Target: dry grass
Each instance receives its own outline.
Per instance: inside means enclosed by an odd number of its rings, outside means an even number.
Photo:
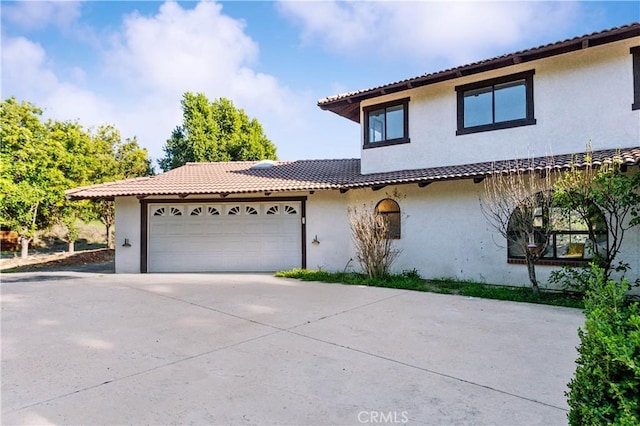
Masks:
[[[76,243],[76,250],[92,249],[106,247],[106,242],[105,227],[99,222],[95,221],[90,223],[78,222],[79,234]],[[66,228],[61,225],[55,225],[48,230],[38,232],[32,244],[34,249],[38,251],[63,251],[67,249],[67,243],[64,239],[66,232]]]
[[[44,270],[54,270],[67,267],[77,267],[88,264],[105,263],[114,261],[115,253],[114,249],[98,249],[94,250],[85,250],[72,254],[65,252],[52,253],[48,254],[44,253],[33,255],[26,259],[22,259],[19,257],[0,259],[0,270],[3,273],[20,272],[26,272]]]
[[[37,232],[33,242],[31,243],[29,252],[30,256],[34,256],[42,254],[48,254],[66,252],[68,249],[68,243],[64,240],[66,232],[66,228],[61,225],[55,225],[49,229]],[[79,222],[79,237],[75,244],[75,251],[93,250],[97,249],[106,248],[106,237],[104,225],[98,221],[94,221],[89,223]],[[11,258],[20,256],[19,246],[16,251],[2,251],[2,258]]]

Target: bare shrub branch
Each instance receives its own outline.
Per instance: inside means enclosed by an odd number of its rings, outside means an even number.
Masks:
[[[352,240],[355,246],[356,258],[363,269],[369,277],[381,277],[389,273],[390,268],[402,251],[395,248],[395,239],[388,238],[390,229],[388,220],[383,216],[375,213],[375,207],[369,204],[366,204],[359,207],[349,207],[347,210],[350,226]]]
[[[502,167],[498,168],[494,165],[491,175],[484,180],[483,190],[480,197],[480,204],[481,210],[489,225],[507,241],[517,246],[524,255],[526,261],[530,282],[534,291],[538,291],[539,287],[535,273],[535,264],[544,254],[547,248],[551,231],[547,221],[537,219],[540,207],[549,211],[553,204],[552,183],[554,172],[551,160],[548,160],[545,168],[536,170],[532,160],[501,163]]]

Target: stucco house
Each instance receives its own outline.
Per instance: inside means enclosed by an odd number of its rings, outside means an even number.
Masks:
[[[393,220],[397,247],[403,251],[394,269],[417,269],[423,277],[448,277],[500,284],[526,285],[529,280],[521,258],[487,223],[478,205],[483,180],[498,168],[508,173],[515,163],[529,171],[543,170],[552,160],[555,168],[568,169],[576,153],[583,153],[590,142],[596,162],[609,160],[617,154],[631,172],[640,166],[640,22],[384,85],[325,98],[318,102],[319,107],[361,124],[361,157],[357,159],[207,163],[191,163],[160,175],[84,187],[67,191],[70,199],[114,199],[116,208],[116,273],[216,271],[272,271],[297,267],[343,270],[354,256],[347,216],[348,206],[370,205]],[[578,257],[565,249],[571,241],[588,238],[578,230],[556,229],[547,256],[539,263],[538,278],[543,282],[557,265],[586,263],[588,254]],[[621,257],[640,273],[640,233],[637,229],[628,235]]]

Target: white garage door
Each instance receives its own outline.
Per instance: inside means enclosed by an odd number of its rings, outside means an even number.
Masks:
[[[301,202],[279,202],[277,203],[245,203],[159,204],[150,204],[149,209],[149,232],[148,251],[150,272],[200,272],[223,271],[273,271],[301,267]]]

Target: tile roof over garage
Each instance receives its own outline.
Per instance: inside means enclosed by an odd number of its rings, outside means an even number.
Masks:
[[[497,173],[507,174],[517,170],[532,172],[552,168],[560,170],[568,169],[573,163],[580,167],[585,165],[585,155],[562,155],[495,162],[490,162],[369,174],[360,174],[360,159],[275,161],[272,168],[252,169],[256,162],[189,163],[183,166],[156,176],[131,179],[77,188],[67,191],[67,197],[71,199],[112,199],[118,196],[136,196],[140,197],[165,195],[184,196],[202,194],[218,194],[222,195],[327,190],[339,190],[344,191],[354,188],[380,187],[390,185],[417,183],[423,185],[438,181],[482,178]],[[628,166],[640,165],[640,146],[618,150],[604,150],[591,153],[595,165],[617,158]]]

